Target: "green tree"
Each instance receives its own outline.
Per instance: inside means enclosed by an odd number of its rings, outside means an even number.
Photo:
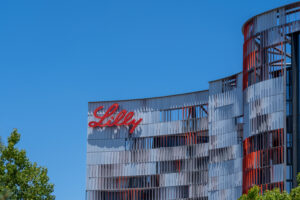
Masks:
[[[298,186],[292,189],[290,194],[289,194],[285,191],[281,193],[279,189],[277,188],[270,190],[265,191],[263,195],[260,194],[260,190],[258,186],[255,186],[251,188],[248,192],[248,194],[244,194],[238,199],[241,200],[300,200],[300,173],[298,173],[297,178]]]
[[[291,198],[289,194],[285,191],[281,193],[279,189],[277,188],[276,188],[272,190],[266,190],[261,199],[264,200],[291,200]]]
[[[11,197],[11,192],[10,194],[9,190],[5,189],[5,190],[0,191],[0,200],[5,200],[9,199],[10,195]]]
[[[248,194],[244,194],[238,199],[241,200],[292,200],[289,194],[286,192],[285,191],[281,193],[279,189],[278,188],[272,189],[274,190],[269,190],[265,191],[263,195],[260,194],[260,188],[257,186],[253,186],[248,192]]]
[[[244,194],[238,199],[241,200],[261,200],[261,197],[259,193],[260,190],[258,186],[255,186],[251,188],[248,192],[248,194]]]
[[[20,140],[20,135],[15,128],[8,139],[8,143],[6,147],[0,140],[0,200],[6,200],[4,199],[15,200],[23,199],[25,200],[30,199],[30,200],[40,199],[51,200],[56,198],[52,194],[54,190],[54,185],[48,182],[47,169],[43,167],[39,167],[36,163],[31,163],[27,157],[25,151],[17,149],[15,146]]]

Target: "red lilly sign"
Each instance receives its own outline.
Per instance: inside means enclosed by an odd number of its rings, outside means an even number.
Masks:
[[[127,126],[131,126],[130,131],[131,135],[132,134],[136,127],[140,124],[143,119],[141,118],[138,120],[132,119],[134,114],[133,112],[128,112],[127,114],[127,110],[123,110],[116,115],[116,117],[112,116],[117,110],[119,106],[120,105],[116,103],[111,106],[108,109],[103,116],[100,116],[96,113],[100,110],[103,109],[103,106],[101,106],[95,109],[93,114],[95,118],[99,119],[99,121],[92,121],[88,123],[89,127],[105,127],[120,126],[124,125]],[[104,123],[105,119],[107,121]]]

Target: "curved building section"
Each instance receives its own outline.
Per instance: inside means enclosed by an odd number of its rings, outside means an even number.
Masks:
[[[296,3],[274,9],[254,17],[247,21],[243,27],[244,40],[243,55],[243,72],[217,80],[209,82],[209,90],[163,97],[115,101],[89,102],[88,107],[87,184],[86,200],[118,200],[173,200],[177,199],[194,200],[228,200],[237,199],[255,185],[260,186],[261,192],[277,187],[288,192],[297,185],[296,176],[300,169],[300,61],[300,3]]]
[[[260,186],[262,191],[278,187],[282,190],[290,191],[294,179],[297,172],[297,159],[295,159],[297,154],[297,124],[295,120],[297,120],[298,91],[296,91],[298,76],[297,72],[298,68],[296,60],[298,56],[294,46],[299,46],[298,39],[298,32],[300,29],[300,3],[295,3],[289,5],[274,9],[254,17],[247,21],[243,27],[244,40],[243,55],[243,79],[244,101],[244,124],[243,147],[243,193],[247,192],[254,184]],[[293,163],[293,155],[296,162]],[[295,77],[292,76],[294,71]]]
[[[132,112],[134,120],[142,119],[141,123],[137,125],[132,134],[130,131],[134,125],[124,126],[119,122],[113,126],[93,127],[88,126],[87,164],[87,190],[86,195],[88,200],[109,199],[147,199],[151,200],[168,199],[189,199],[206,200],[208,197],[208,164],[209,160],[208,141],[208,90],[186,94],[154,98],[121,101],[91,102],[88,107],[88,122],[101,122],[101,116],[108,116],[101,124],[109,124],[108,120],[112,121],[117,120],[123,111]],[[114,113],[108,108],[117,104],[119,105]],[[110,116],[106,115],[108,112],[112,113]]]

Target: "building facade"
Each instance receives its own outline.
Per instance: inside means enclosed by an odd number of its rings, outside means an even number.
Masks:
[[[270,189],[277,187],[290,191],[291,188],[296,185],[296,176],[300,169],[298,146],[300,138],[298,124],[299,116],[299,49],[300,13],[300,3],[296,3],[278,8],[259,15],[248,20],[244,25],[242,29],[244,36],[243,59],[243,81],[244,121],[243,144],[243,192],[247,192],[250,187],[254,184],[261,186],[261,190]]]
[[[229,200],[236,199],[249,190],[254,184],[259,186],[262,191],[276,187],[288,191],[296,185],[296,176],[300,169],[300,149],[298,145],[300,141],[299,113],[300,113],[299,99],[300,15],[300,2],[274,9],[249,19],[244,25],[242,29],[244,36],[243,59],[243,72],[218,80],[209,82],[208,90],[162,97],[128,100],[93,102],[88,103],[87,165],[86,200],[93,200],[104,199],[110,200],[121,199],[128,199],[170,200],[174,199],[215,200],[224,199]]]

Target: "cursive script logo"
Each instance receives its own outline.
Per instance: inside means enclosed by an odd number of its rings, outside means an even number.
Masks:
[[[120,105],[116,103],[111,106],[108,109],[103,116],[100,116],[96,113],[100,110],[103,109],[103,106],[101,106],[95,109],[93,113],[95,118],[100,119],[97,123],[97,121],[93,121],[89,122],[89,126],[92,127],[106,127],[119,126],[124,125],[131,126],[130,131],[131,135],[132,134],[136,127],[140,124],[143,119],[141,118],[138,120],[132,119],[134,114],[133,112],[128,112],[127,114],[127,110],[123,110],[116,115],[116,117],[112,116],[117,110],[119,106]],[[107,119],[107,120],[104,124],[105,119]]]

